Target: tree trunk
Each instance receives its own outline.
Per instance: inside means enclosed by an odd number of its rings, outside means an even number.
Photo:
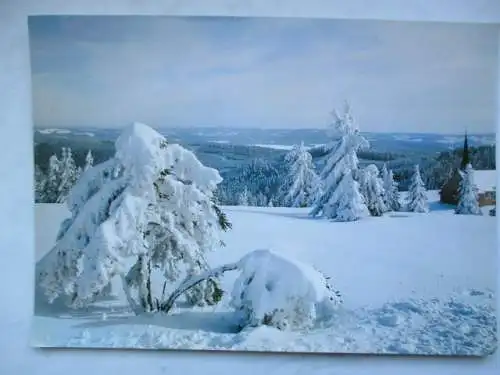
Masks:
[[[130,307],[133,310],[134,314],[138,315],[142,311],[141,310],[132,297],[129,286],[126,279],[125,275],[121,274],[120,276],[122,283],[122,287],[125,294]]]
[[[153,305],[151,287],[151,273],[150,260],[144,255],[139,255],[138,259],[140,272],[140,281],[138,290],[140,302],[145,312],[151,312],[153,309]]]
[[[153,302],[151,286],[151,261],[148,257],[147,266],[147,270],[148,270],[146,283],[147,293],[147,303],[148,303],[150,307],[150,311],[153,310]]]
[[[228,271],[236,270],[239,266],[237,262],[232,264],[228,264],[205,272],[199,275],[195,275],[189,276],[175,289],[166,301],[161,304],[160,310],[167,314],[172,308],[176,300],[184,293],[191,288],[195,286],[205,280],[218,277],[224,273]]]

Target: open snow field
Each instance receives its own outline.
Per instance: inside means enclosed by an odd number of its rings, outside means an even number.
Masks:
[[[180,305],[168,316],[161,315],[135,317],[128,311],[119,287],[115,289],[116,298],[98,302],[85,310],[71,311],[37,302],[33,325],[32,344],[40,346],[159,348],[229,350],[372,353],[451,354],[483,355],[491,353],[496,347],[495,289],[498,260],[496,252],[496,219],[487,215],[488,207],[484,207],[485,216],[455,215],[453,209],[439,204],[437,192],[429,192],[432,212],[428,214],[390,213],[381,218],[369,217],[357,222],[339,223],[307,217],[308,209],[245,207],[224,207],[234,227],[223,238],[227,246],[208,255],[212,266],[235,261],[254,249],[269,248],[315,266],[330,277],[333,284],[342,294],[344,303],[332,321],[322,322],[309,331],[279,331],[273,328],[262,327],[237,333],[228,298],[237,273],[227,273],[223,279],[223,286],[227,293],[219,305],[208,308],[185,309]],[[51,248],[61,220],[69,213],[63,205],[39,204],[36,208],[37,261]]]

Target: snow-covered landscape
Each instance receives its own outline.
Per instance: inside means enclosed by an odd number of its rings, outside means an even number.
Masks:
[[[495,61],[488,44],[493,34],[486,28],[434,26],[438,39],[423,26],[362,21],[278,19],[88,17],[35,17],[30,20],[31,63],[33,75],[34,157],[33,183],[36,223],[32,347],[168,349],[223,351],[487,356],[497,348],[497,302],[496,155],[491,86]],[[408,41],[393,40],[394,35],[406,35]]]
[[[488,354],[496,348],[495,296],[494,289],[496,274],[492,261],[496,258],[496,221],[490,216],[456,216],[451,208],[439,205],[436,192],[428,192],[433,210],[426,218],[416,214],[396,214],[382,218],[372,218],[359,223],[333,223],[307,218],[307,209],[225,207],[234,228],[223,237],[228,246],[210,255],[210,263],[214,265],[236,260],[250,251],[259,248],[271,248],[319,267],[333,277],[336,286],[342,291],[344,303],[331,322],[322,322],[309,331],[285,332],[266,327],[236,333],[233,312],[226,297],[217,307],[186,309],[178,306],[171,315],[136,317],[129,311],[123,294],[118,293],[116,298],[97,303],[85,310],[74,312],[38,305],[33,324],[32,344],[37,346],[80,347],[158,348],[271,351],[451,354]],[[50,249],[58,229],[57,223],[69,214],[63,205],[40,204],[36,206],[37,255],[39,259]],[[223,278],[222,287],[229,293],[236,276],[229,274]]]
[[[153,310],[135,313],[117,275],[119,268],[132,269],[138,253],[131,250],[115,254],[124,245],[114,244],[109,232],[99,235],[82,222],[80,212],[91,210],[92,198],[85,204],[86,189],[94,189],[107,180],[97,180],[100,171],[109,170],[107,165],[87,168],[81,181],[73,189],[68,202],[73,211],[73,217],[65,204],[36,204],[37,275],[47,271],[53,275],[41,283],[55,301],[49,304],[41,288],[37,286],[32,342],[35,346],[64,347],[103,347],[313,352],[486,355],[496,348],[495,286],[496,270],[496,219],[489,214],[490,206],[480,207],[483,214],[457,215],[455,207],[439,202],[439,192],[422,190],[413,199],[409,193],[402,193],[397,202],[419,201],[412,209],[384,209],[377,213],[362,208],[372,195],[365,193],[362,201],[348,193],[340,219],[328,220],[310,216],[310,208],[301,208],[300,199],[308,196],[293,194],[288,207],[221,206],[233,228],[220,234],[225,246],[206,254],[207,270],[237,263],[249,256],[253,268],[241,267],[220,276],[221,300],[214,304],[194,305],[179,299],[168,313]],[[286,327],[259,322],[242,327],[236,301],[246,283],[238,274],[260,271],[262,279],[282,286],[273,290],[257,286],[251,299],[253,308],[269,309],[289,293],[307,301],[312,298],[315,311],[308,324],[293,324],[295,317],[285,319]],[[144,125],[135,124],[117,142],[117,155],[135,171],[134,176],[154,176],[154,169],[143,168],[161,156],[154,147],[154,137],[162,137]],[[328,277],[335,290],[330,308],[319,307],[324,292],[315,270]],[[65,245],[70,231],[81,228],[103,240]],[[126,216],[112,214],[100,226],[109,225],[111,219],[121,227],[122,240],[133,242]],[[73,245],[96,255],[81,253],[74,258],[79,264],[72,275],[58,268],[70,261],[62,251],[78,251]],[[111,286],[100,295],[107,282],[88,267],[101,267],[104,263],[113,269]],[[162,273],[151,272],[152,293],[165,295],[165,279]],[[62,295],[81,292],[83,302],[71,308],[64,306]],[[101,284],[90,300],[85,299],[91,289],[89,277]],[[167,295],[180,285],[181,279],[173,277],[167,287]],[[299,146],[290,152],[289,159],[306,151]],[[139,215],[136,206],[128,206],[126,215]],[[295,182],[291,190],[314,188]],[[182,155],[183,150],[173,148],[171,155]],[[204,176],[218,178],[207,169]],[[191,172],[187,164],[178,171]],[[366,173],[364,179],[379,178]],[[120,152],[121,146],[131,152]],[[302,172],[302,178],[313,178]],[[380,189],[387,185],[381,180]],[[188,153],[183,160],[191,160]]]

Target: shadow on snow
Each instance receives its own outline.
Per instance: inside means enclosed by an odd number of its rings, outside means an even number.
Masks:
[[[82,323],[76,326],[78,328],[87,328],[108,327],[120,325],[133,325],[156,326],[169,329],[177,329],[193,331],[202,331],[222,334],[235,333],[239,332],[234,313],[230,312],[180,312],[169,315],[165,315],[160,313],[154,314],[144,314],[139,316],[117,317],[112,317],[105,320]]]

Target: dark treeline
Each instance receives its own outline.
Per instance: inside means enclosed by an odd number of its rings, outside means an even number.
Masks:
[[[195,152],[202,163],[219,170],[224,180],[219,186],[217,194],[221,204],[230,205],[238,204],[238,200],[244,189],[249,194],[249,204],[262,206],[271,204],[278,205],[277,197],[279,189],[287,170],[282,160],[287,151],[248,146],[208,143],[187,146]],[[358,152],[361,168],[369,164],[375,164],[380,169],[384,164],[393,171],[395,180],[399,183],[399,191],[407,191],[414,164],[419,164],[423,180],[428,190],[438,190],[445,183],[453,170],[460,165],[463,149],[455,149],[434,154],[420,155],[407,155],[371,150]],[[46,141],[35,144],[35,163],[38,167],[37,178],[43,178],[43,174],[47,174],[49,159],[54,154],[58,155],[63,147],[70,147],[77,167],[84,168],[85,158],[90,149],[96,165],[112,157],[114,152],[114,143],[109,141],[95,140],[84,142],[80,140],[57,139],[51,142]],[[470,158],[474,169],[483,170],[496,169],[495,156],[495,146],[482,146],[478,147],[470,147]],[[323,147],[316,147],[310,150],[317,172],[321,171],[325,154]]]

